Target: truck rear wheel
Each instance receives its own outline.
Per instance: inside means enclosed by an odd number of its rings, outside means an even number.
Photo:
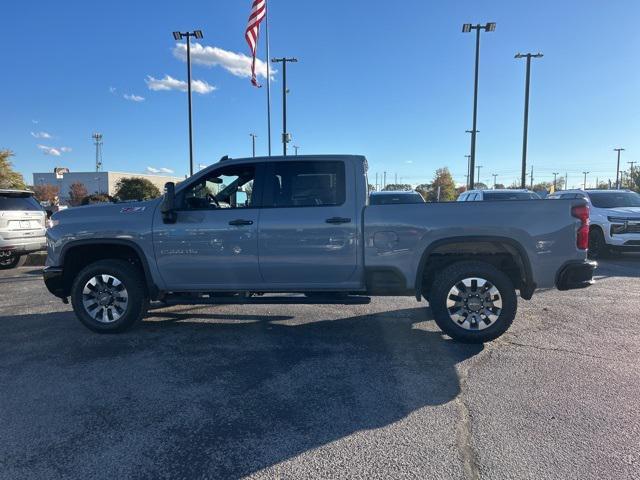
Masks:
[[[451,265],[440,272],[434,280],[430,295],[430,305],[437,325],[447,334],[455,340],[467,343],[483,343],[497,338],[509,328],[515,316],[517,308],[517,299],[514,286],[508,276],[488,263],[472,261],[465,261]]]
[[[74,280],[71,290],[71,300],[74,311],[79,320],[90,330],[100,333],[115,333],[125,331],[142,318],[148,309],[149,299],[147,294],[143,276],[139,270],[128,262],[123,260],[100,260],[89,265],[80,271]]]

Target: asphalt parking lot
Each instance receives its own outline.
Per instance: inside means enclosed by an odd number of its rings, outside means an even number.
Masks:
[[[510,331],[498,341],[482,346],[456,344],[440,334],[425,306],[410,298],[379,298],[364,306],[260,306],[174,307],[155,310],[133,331],[119,335],[97,335],[83,328],[68,307],[47,293],[36,267],[0,272],[0,478],[272,478],[631,479],[640,477],[640,314],[640,256],[601,262],[598,284],[583,291],[538,293],[531,302],[520,301],[519,313]]]

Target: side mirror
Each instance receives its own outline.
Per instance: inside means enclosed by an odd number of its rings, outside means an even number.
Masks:
[[[177,217],[175,210],[175,183],[171,182],[166,182],[164,189],[164,194],[163,199],[160,206],[162,217],[164,223],[176,223]]]

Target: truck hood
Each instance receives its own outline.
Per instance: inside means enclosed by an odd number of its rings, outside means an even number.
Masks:
[[[640,207],[619,207],[617,208],[602,209],[603,213],[609,216],[630,217],[640,219]]]
[[[68,220],[75,220],[83,217],[89,219],[93,219],[101,217],[110,216],[116,214],[129,214],[133,215],[153,211],[155,207],[160,201],[160,199],[152,199],[154,200],[132,202],[112,203],[98,203],[89,205],[70,208],[56,212],[51,219],[61,222]]]

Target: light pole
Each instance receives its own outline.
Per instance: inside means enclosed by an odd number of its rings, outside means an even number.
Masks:
[[[619,172],[620,174],[620,160],[621,152],[625,150],[624,148],[614,148],[613,150],[617,152],[617,158],[616,179],[616,189],[619,189],[620,187]]]
[[[463,33],[468,33],[475,29],[476,33],[475,67],[474,88],[473,117],[473,123],[471,133],[471,142],[470,179],[470,183],[473,189],[474,182],[474,174],[476,155],[477,114],[478,87],[479,67],[480,32],[483,30],[487,32],[494,32],[496,27],[496,22],[490,22],[483,25],[479,24],[473,25],[468,23],[463,25],[462,30]]]
[[[496,181],[498,174],[492,174],[492,175],[494,178],[493,186],[494,190],[496,189],[496,185],[497,181]]]
[[[522,58],[526,58],[526,72],[525,95],[524,117],[523,138],[522,161],[521,180],[522,188],[526,188],[526,164],[527,150],[528,128],[529,95],[530,87],[530,74],[531,58],[540,58],[544,55],[540,53],[532,54],[531,53],[523,54],[517,53],[514,58],[518,59]]]
[[[286,98],[287,94],[286,81],[286,71],[287,63],[297,63],[298,60],[295,58],[289,58],[284,57],[280,58],[275,58],[271,60],[274,63],[283,63],[282,76],[282,82],[283,88],[282,92],[283,100],[283,131],[282,135],[283,151],[283,156],[287,156],[287,145],[291,140],[291,135],[287,131],[287,117],[286,119],[287,111],[287,105]]]
[[[591,172],[588,171],[584,171],[582,172],[584,176],[583,190],[586,190],[586,184],[587,174]]]
[[[255,157],[256,155],[256,151],[255,149],[257,134],[253,133],[250,133],[249,135],[252,139],[252,156]]]
[[[553,183],[554,193],[557,187],[557,175],[560,173],[558,172],[553,172],[554,178]]]
[[[191,36],[197,39],[203,39],[203,34],[201,30],[190,31],[184,32],[174,31],[173,36],[176,41],[186,38],[187,50],[187,78],[188,100],[188,115],[189,137],[189,147],[190,169],[190,175],[193,175],[194,166],[193,159],[192,123],[192,110],[191,77],[190,41]]]
[[[476,167],[478,171],[477,176],[477,183],[480,183],[480,170],[482,167],[482,165],[477,165]]]
[[[293,146],[295,152],[295,156],[299,155],[298,154],[298,149],[301,148],[297,145],[293,145]]]

